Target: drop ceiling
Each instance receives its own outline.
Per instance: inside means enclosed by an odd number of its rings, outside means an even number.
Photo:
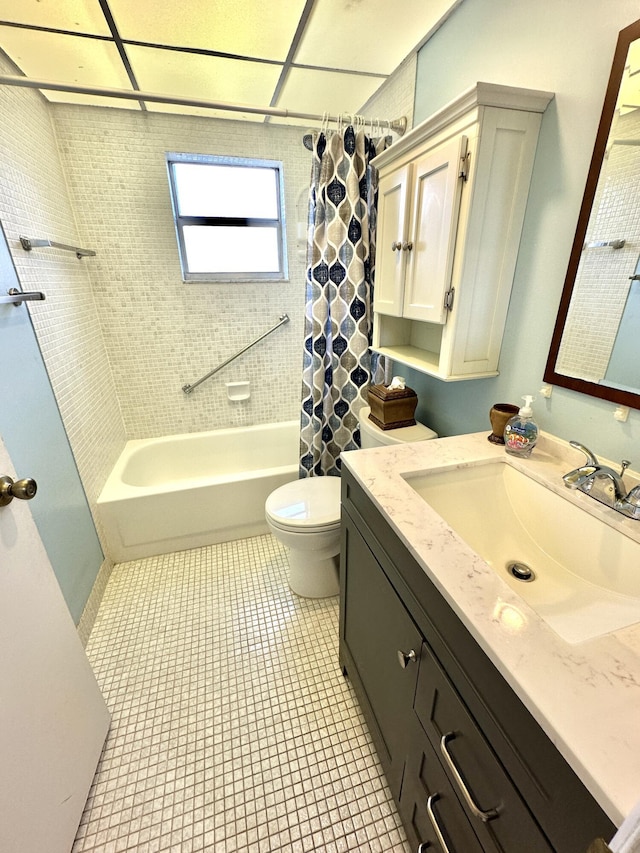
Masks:
[[[400,4],[382,0],[193,0],[43,0],[0,0],[0,47],[23,76],[39,81],[149,93],[318,114],[352,113],[361,108],[402,61],[461,0],[403,0]],[[41,90],[49,101],[155,111],[203,114],[235,119],[263,120],[261,116],[242,112],[226,112],[139,99],[125,100],[75,92]]]

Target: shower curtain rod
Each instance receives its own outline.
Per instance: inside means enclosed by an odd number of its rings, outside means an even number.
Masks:
[[[335,116],[326,114],[322,115],[293,111],[271,107],[264,107],[169,95],[132,90],[52,82],[14,75],[0,75],[0,84],[21,87],[116,98],[128,100],[172,104],[234,112],[241,112],[283,118],[295,118],[313,121],[328,121],[333,122],[344,121],[346,115],[353,118],[356,114],[348,113]],[[392,121],[375,119],[375,121],[387,125],[402,137],[407,127],[407,118],[403,116]]]

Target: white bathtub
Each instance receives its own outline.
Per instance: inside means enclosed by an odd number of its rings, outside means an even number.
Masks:
[[[229,429],[128,442],[106,482],[97,502],[110,557],[119,562],[261,534],[268,531],[264,515],[264,502],[272,490],[298,477],[299,425],[297,421]]]

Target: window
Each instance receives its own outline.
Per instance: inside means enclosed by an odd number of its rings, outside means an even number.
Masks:
[[[272,161],[201,155],[167,154],[167,163],[182,271],[184,281],[282,280],[287,277],[284,225],[282,163]]]

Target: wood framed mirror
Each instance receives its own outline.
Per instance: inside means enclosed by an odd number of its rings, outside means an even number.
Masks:
[[[544,377],[547,382],[640,410],[640,20],[620,31],[616,48],[564,285]]]

